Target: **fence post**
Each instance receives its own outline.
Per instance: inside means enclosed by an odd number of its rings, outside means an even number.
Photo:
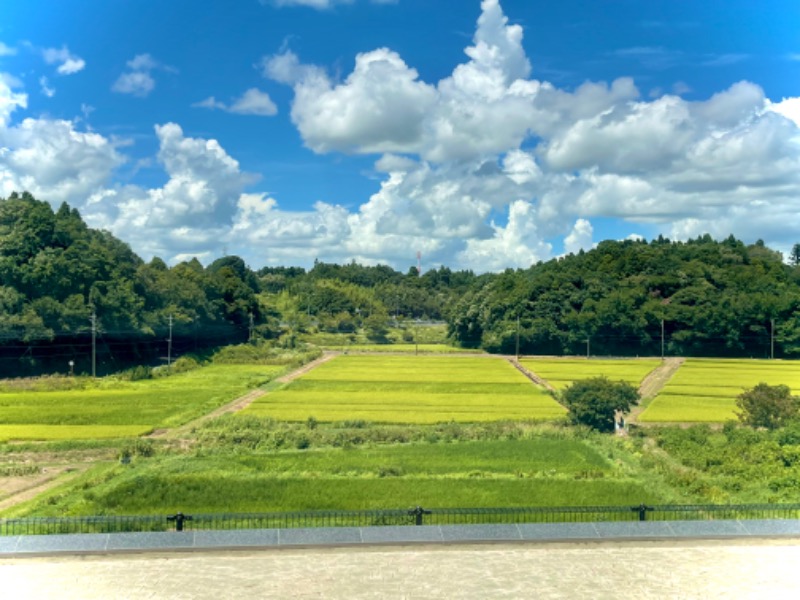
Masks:
[[[183,531],[184,525],[184,521],[192,521],[192,516],[188,515],[184,515],[181,511],[173,515],[166,516],[168,521],[175,521],[176,529],[177,533]]]
[[[639,517],[639,521],[647,521],[646,515],[647,511],[653,511],[654,508],[643,503],[638,506],[631,507],[631,511],[638,512]]]
[[[415,517],[415,525],[419,526],[423,525],[423,519],[424,515],[430,515],[432,511],[423,509],[420,505],[409,511],[408,514]]]

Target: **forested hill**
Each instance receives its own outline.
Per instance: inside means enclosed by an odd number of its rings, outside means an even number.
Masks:
[[[781,256],[760,243],[748,247],[732,237],[718,243],[706,235],[690,242],[652,241],[602,242],[593,250],[534,265],[530,269],[480,275],[441,267],[419,274],[414,266],[405,274],[386,266],[338,265],[318,262],[309,270],[297,267],[264,267],[254,272],[238,256],[225,256],[205,267],[195,259],[170,267],[157,257],[146,263],[125,244],[108,233],[88,228],[77,211],[64,204],[57,210],[25,193],[0,200],[0,376],[64,370],[68,361],[74,361],[76,372],[88,372],[93,314],[96,327],[98,371],[110,371],[141,363],[156,364],[167,355],[167,338],[173,337],[172,355],[250,339],[277,339],[279,344],[293,345],[299,334],[364,332],[375,341],[385,340],[386,325],[406,319],[445,319],[453,343],[499,352],[515,353],[518,336],[520,353],[531,354],[654,355],[675,355],[779,357],[800,355],[800,267],[783,264]]]
[[[167,339],[172,336],[173,355],[253,338],[266,339],[286,336],[284,343],[292,344],[296,333],[316,328],[346,333],[360,327],[370,327],[379,334],[389,318],[443,318],[443,308],[453,304],[453,298],[465,292],[476,277],[469,271],[453,272],[446,268],[432,270],[419,277],[414,267],[406,275],[385,266],[337,265],[318,263],[310,270],[294,267],[266,267],[254,273],[238,256],[225,256],[205,267],[195,259],[169,267],[159,257],[145,263],[129,246],[106,232],[89,229],[77,211],[64,204],[55,213],[47,202],[37,200],[27,193],[15,194],[0,200],[0,377],[64,370],[71,360],[77,372],[88,372],[93,316],[95,324],[99,372],[108,372],[141,363],[156,363],[167,356]]]
[[[736,356],[770,357],[774,341],[774,357],[800,354],[800,267],[784,265],[781,255],[758,242],[750,247],[732,237],[718,243],[708,235],[686,242],[672,242],[661,237],[649,243],[644,241],[602,242],[595,249],[533,266],[528,270],[510,271],[491,277],[463,297],[452,312],[451,337],[462,344],[482,347],[493,352],[515,352],[518,332],[521,353],[531,354],[661,355],[663,321],[664,349],[667,355]]]

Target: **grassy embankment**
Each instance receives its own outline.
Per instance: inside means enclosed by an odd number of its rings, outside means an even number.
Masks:
[[[238,427],[234,416],[205,430],[206,444],[188,453],[157,454],[150,458],[137,457],[129,464],[101,465],[64,488],[5,514],[68,515],[114,514],[163,514],[180,510],[186,512],[249,512],[301,510],[403,508],[418,505],[429,507],[469,507],[634,504],[660,501],[666,498],[656,483],[641,479],[625,451],[603,445],[609,440],[582,439],[568,431],[554,428],[526,429],[515,425],[488,431],[477,426],[415,427],[405,430],[410,439],[427,435],[429,439],[385,444],[366,441],[375,431],[339,429],[344,446],[316,446],[316,435],[303,424],[271,431],[264,421],[251,419],[250,438],[262,437],[265,449],[226,444],[220,440]],[[284,442],[310,444],[307,449],[272,450],[276,432]],[[487,438],[469,441],[469,437],[482,434]],[[443,439],[431,441],[438,433]],[[210,445],[216,434],[218,444]]]

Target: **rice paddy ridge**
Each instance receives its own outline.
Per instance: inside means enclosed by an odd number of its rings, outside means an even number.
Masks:
[[[638,417],[645,410],[649,404],[661,391],[686,360],[682,357],[670,357],[664,359],[661,365],[648,374],[640,384],[639,389],[641,400],[639,404],[633,408],[627,418],[629,423],[638,423]]]
[[[551,391],[555,391],[555,388],[548,382],[520,364],[518,358],[516,357],[507,356],[506,358],[510,363],[535,384],[539,385]]]

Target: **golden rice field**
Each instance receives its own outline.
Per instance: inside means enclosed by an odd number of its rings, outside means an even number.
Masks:
[[[561,391],[575,381],[595,377],[604,376],[614,381],[622,380],[636,386],[654,369],[662,363],[659,359],[597,359],[575,358],[524,358],[519,361],[525,368],[547,381],[556,390]]]
[[[687,359],[658,395],[638,418],[642,422],[722,422],[736,418],[735,411],[735,399],[744,389],[751,388],[762,382],[772,385],[788,385],[796,395],[800,390],[800,365],[795,361],[736,359]]]
[[[311,417],[323,422],[363,420],[369,422],[422,424],[442,422],[474,422],[508,420],[549,420],[561,417],[566,412],[545,390],[531,382],[506,360],[498,357],[394,356],[345,355],[327,362],[283,388],[260,398],[242,413],[290,421],[304,421]]]

